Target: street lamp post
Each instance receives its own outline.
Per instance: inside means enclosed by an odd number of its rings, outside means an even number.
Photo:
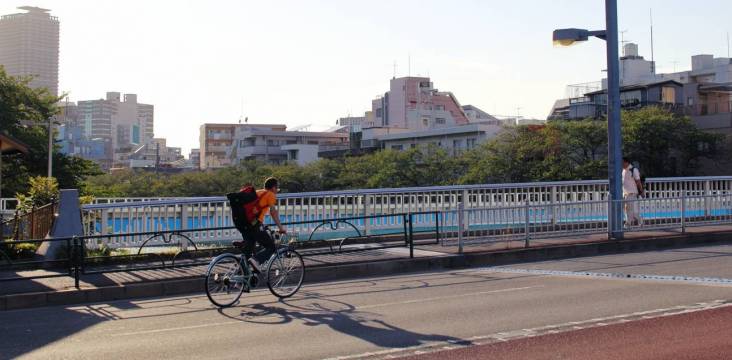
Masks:
[[[592,31],[571,28],[555,30],[553,34],[553,40],[555,44],[567,46],[580,41],[585,41],[591,36],[597,37],[606,41],[607,55],[607,74],[608,78],[607,99],[608,141],[608,173],[610,197],[610,203],[608,217],[608,227],[611,238],[623,239],[622,219],[623,221],[622,198],[621,165],[622,161],[621,148],[621,134],[619,74],[618,39],[617,10],[617,0],[605,0],[606,30]]]
[[[50,178],[52,177],[52,166],[53,144],[53,134],[52,121],[52,117],[49,117],[48,122],[48,158],[47,173],[47,177]]]

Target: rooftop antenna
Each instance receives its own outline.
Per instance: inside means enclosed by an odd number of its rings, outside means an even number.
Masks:
[[[655,67],[654,54],[653,33],[652,11],[652,9],[653,8],[649,9],[650,19],[650,31],[651,59],[651,66],[652,74],[655,74]]]
[[[396,60],[394,60],[393,65],[393,77],[395,80],[396,76],[397,68],[397,64]]]
[[[673,64],[673,71],[675,74],[676,70],[676,65],[678,62],[677,60],[674,60],[670,62]]]
[[[623,56],[626,56],[625,50],[625,46],[624,45],[630,41],[625,41],[624,38],[624,34],[629,31],[627,30],[623,30],[619,31],[621,38],[621,42],[620,40],[622,51]]]
[[[730,58],[730,39],[729,32],[727,32],[727,57]]]
[[[411,55],[412,54],[408,53],[408,76],[411,77]]]
[[[244,104],[244,100],[242,96],[240,104],[240,116],[238,122],[240,125],[242,122],[243,114]]]

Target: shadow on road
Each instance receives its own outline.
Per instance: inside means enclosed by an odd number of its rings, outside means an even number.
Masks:
[[[246,322],[262,324],[282,324],[299,321],[308,326],[326,326],[333,330],[362,340],[383,348],[404,348],[418,346],[437,342],[470,345],[470,341],[448,336],[436,334],[423,334],[394,326],[378,318],[377,314],[360,311],[354,306],[348,303],[331,299],[318,299],[302,305],[296,305],[294,301],[283,300],[279,302],[282,306],[271,306],[263,304],[256,304],[240,309],[238,314],[228,314],[226,310],[220,309],[219,313],[231,319]],[[308,293],[308,297],[313,295]]]

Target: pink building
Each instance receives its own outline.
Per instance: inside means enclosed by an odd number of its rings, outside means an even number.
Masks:
[[[469,124],[468,117],[453,94],[449,92],[441,92],[434,88],[429,78],[425,77],[404,77],[390,79],[390,90],[382,96],[372,101],[372,111],[374,115],[374,127],[382,127],[415,130],[423,130]]]

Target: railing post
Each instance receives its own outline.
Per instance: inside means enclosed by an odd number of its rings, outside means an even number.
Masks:
[[[181,229],[188,229],[188,220],[189,216],[188,211],[188,205],[184,203],[182,204],[181,205],[181,212],[180,210],[181,218]],[[226,206],[224,203],[224,208],[226,208]]]
[[[77,236],[73,236],[73,248],[72,252],[74,265],[74,275],[75,287],[77,290],[80,289],[80,262],[81,256],[80,251],[79,240]]]
[[[362,197],[362,203],[364,216],[367,217],[371,215],[370,206],[371,204],[370,199],[368,194],[363,194]],[[365,218],[364,221],[364,234],[366,235],[370,235],[370,221],[373,220],[369,218]]]
[[[409,232],[408,233],[409,215],[407,214],[403,214],[403,225],[405,240],[405,246],[409,246],[409,240],[408,236]]]
[[[410,258],[414,258],[414,253],[413,232],[413,214],[410,213],[408,216],[409,216],[409,235],[408,233],[409,238],[409,242]]]
[[[102,211],[101,228],[101,234],[105,236],[108,232],[107,225],[108,227],[109,215],[109,209],[105,209]],[[114,226],[114,222],[112,222],[112,226]]]
[[[436,228],[435,226],[436,232],[436,244],[440,244],[440,217],[441,213],[439,212],[435,212],[435,220]]]
[[[686,194],[684,190],[681,195],[681,229],[682,233],[685,233],[686,227],[685,215],[686,205]]]
[[[464,206],[463,202],[459,202],[461,203],[458,203],[458,251],[461,255],[463,252],[463,237],[465,228],[464,219]]]
[[[711,186],[710,181],[705,181],[704,186],[704,217],[707,218],[712,215],[711,214]]]
[[[525,202],[525,225],[524,229],[525,233],[525,246],[527,249],[530,245],[530,215],[529,217],[530,209],[530,204],[528,198]]]
[[[550,197],[550,211],[551,223],[552,227],[556,226],[557,225],[557,221],[555,213],[555,208],[557,189],[556,191],[556,186],[552,186],[551,188]]]

